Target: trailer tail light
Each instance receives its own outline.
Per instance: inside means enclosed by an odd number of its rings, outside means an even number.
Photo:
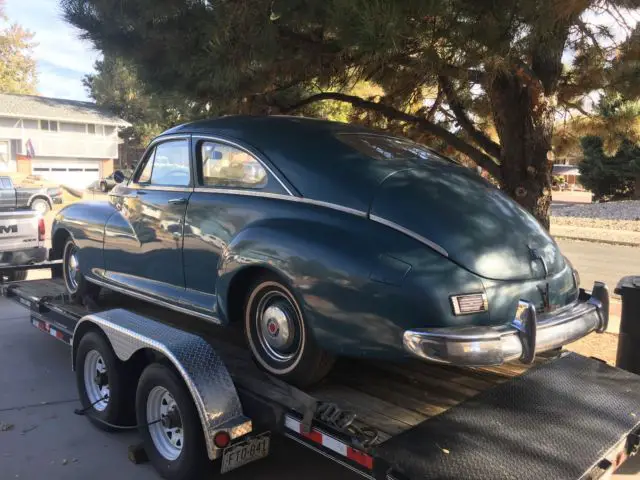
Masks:
[[[220,431],[215,434],[213,440],[216,447],[220,448],[224,448],[228,446],[231,440],[231,438],[228,432],[224,431]]]
[[[45,241],[45,236],[46,232],[44,220],[42,217],[38,219],[38,239],[41,243]]]

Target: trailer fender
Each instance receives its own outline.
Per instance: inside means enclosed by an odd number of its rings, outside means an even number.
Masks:
[[[113,309],[85,316],[77,323],[72,343],[74,361],[77,347],[82,335],[89,323],[99,328],[106,336],[118,358],[123,361],[130,359],[137,351],[147,348],[158,352],[168,359],[182,377],[190,392],[197,409],[202,424],[208,455],[211,460],[219,457],[222,450],[215,446],[213,439],[216,433],[222,430],[227,431],[233,440],[251,432],[252,426],[251,420],[244,416],[241,404],[234,384],[222,360],[211,346],[200,337],[123,309]]]

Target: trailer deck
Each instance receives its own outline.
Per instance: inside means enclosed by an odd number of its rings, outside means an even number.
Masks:
[[[532,367],[516,364],[485,368],[462,368],[434,365],[411,360],[401,364],[340,359],[327,378],[315,387],[302,391],[274,379],[257,368],[244,344],[241,329],[209,326],[197,319],[108,291],[88,308],[67,302],[65,286],[59,279],[20,282],[3,286],[4,294],[15,299],[31,310],[32,324],[63,341],[70,343],[77,320],[88,314],[108,309],[121,308],[199,335],[209,343],[222,358],[236,385],[246,414],[256,423],[278,431],[368,477],[421,478],[541,478],[581,478],[608,469],[622,452],[629,453],[640,423],[640,377],[573,354],[554,359],[538,358]],[[329,410],[318,416],[318,406]]]

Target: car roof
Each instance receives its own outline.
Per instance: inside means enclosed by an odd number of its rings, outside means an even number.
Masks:
[[[392,136],[366,128],[338,122],[294,116],[226,116],[183,124],[166,131],[161,135],[182,134],[196,134],[218,136],[249,146],[268,159],[279,177],[285,179],[303,197],[336,204],[361,211],[367,212],[376,188],[384,178],[396,171],[408,167],[398,160],[390,162],[374,160],[338,139],[338,134],[370,134]]]

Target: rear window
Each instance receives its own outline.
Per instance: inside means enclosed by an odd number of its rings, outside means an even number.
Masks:
[[[424,146],[406,139],[370,134],[355,134],[351,133],[347,134],[337,134],[337,138],[348,146],[373,159],[378,160],[389,160],[398,159],[409,160],[446,161],[454,164],[452,160],[441,156]]]

